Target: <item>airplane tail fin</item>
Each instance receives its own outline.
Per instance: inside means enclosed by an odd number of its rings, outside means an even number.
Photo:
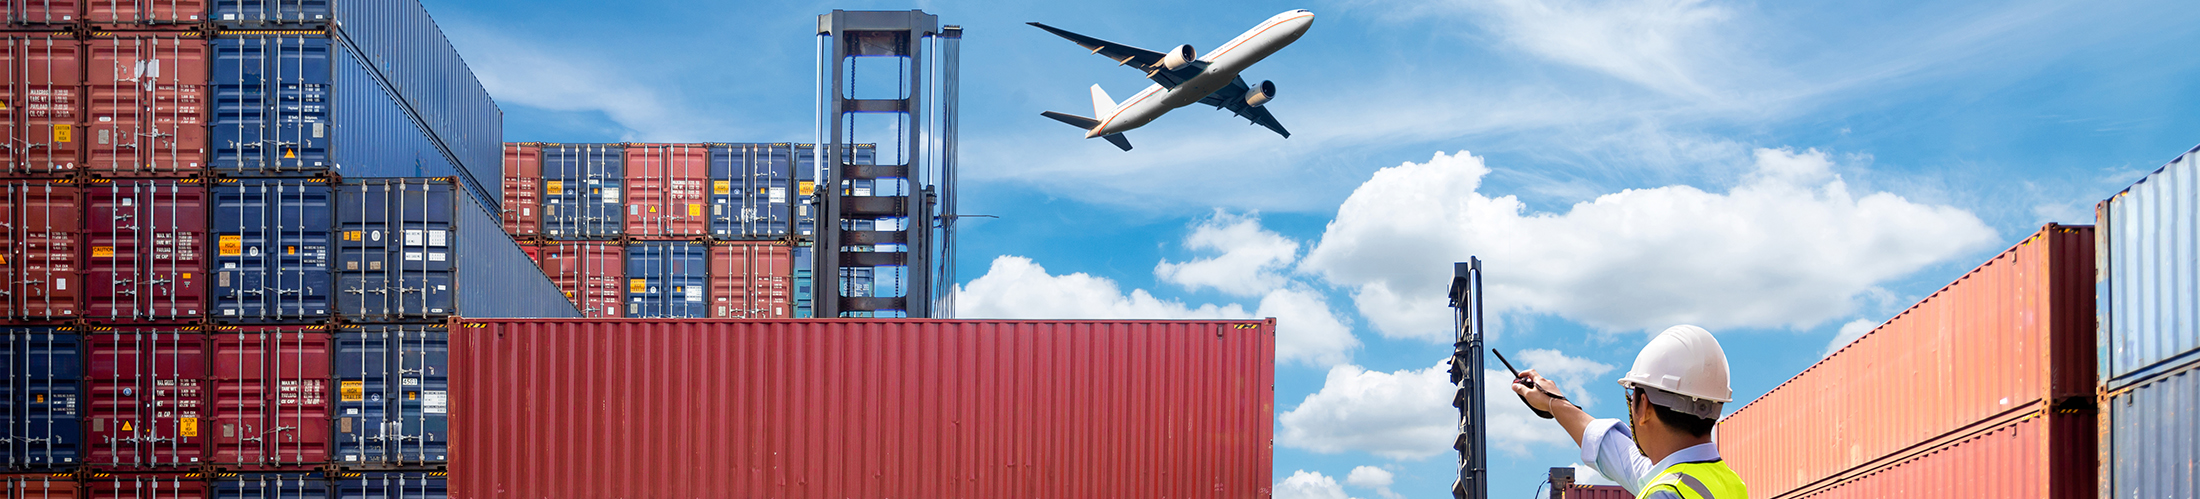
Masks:
[[[1086,130],[1090,130],[1100,125],[1099,121],[1091,118],[1050,111],[1042,112],[1043,116]],[[1132,149],[1126,137],[1119,133],[1100,136],[1122,150],[1127,151]]]
[[[1115,101],[1104,91],[1100,85],[1095,84],[1091,88],[1091,92],[1095,116],[1108,116],[1115,112],[1117,105]]]

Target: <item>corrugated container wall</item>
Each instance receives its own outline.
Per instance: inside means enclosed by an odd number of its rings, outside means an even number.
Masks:
[[[220,473],[213,479],[209,499],[328,499],[330,495],[330,482],[320,473],[268,473]]]
[[[621,236],[625,210],[621,202],[623,174],[623,146],[608,144],[542,144],[543,196],[543,235],[559,239],[613,239]]]
[[[5,447],[6,470],[57,470],[76,466],[81,459],[82,433],[78,417],[83,375],[83,345],[76,329],[67,327],[8,327],[3,329],[6,343],[0,345],[0,364],[4,364],[6,379],[0,397],[7,417],[0,445]]]
[[[84,316],[97,322],[194,321],[205,317],[207,209],[207,188],[196,180],[95,181],[84,190],[87,212],[84,218],[86,228],[81,245],[88,247],[85,281],[105,284],[88,288]]]
[[[327,321],[334,312],[335,284],[329,263],[334,250],[331,237],[333,191],[324,179],[254,180],[223,179],[211,189],[214,204],[211,229],[214,239],[214,319],[227,323],[310,323]]]
[[[72,475],[64,473],[48,473],[46,474],[0,474],[0,496],[12,499],[78,499],[84,497],[79,484]]]
[[[709,250],[709,276],[710,318],[773,319],[794,317],[793,300],[793,265],[790,246],[782,242],[717,242]]]
[[[2103,231],[2098,292],[2102,354],[2102,378],[2112,389],[2142,379],[2151,373],[2200,358],[2200,147],[2195,147],[2097,207],[2097,217]]]
[[[87,283],[80,276],[77,239],[81,228],[80,190],[74,183],[63,180],[15,181],[0,183],[0,213],[7,225],[0,228],[0,255],[6,259],[0,262],[0,297],[6,301],[6,319],[33,321],[73,320],[79,315],[79,299]]]
[[[1751,482],[1751,497],[1776,498],[1861,499],[1902,498],[2017,498],[2076,499],[2093,497],[2094,477],[2091,457],[2093,413],[2078,415],[2037,413],[2012,422],[1981,428],[1945,445],[1908,455],[1882,468],[1850,476],[1802,494],[1762,495]]]
[[[560,289],[520,248],[518,244],[501,230],[498,218],[493,209],[475,200],[458,202],[457,242],[463,250],[457,271],[460,292],[458,296],[459,314],[470,317],[500,317],[537,318],[580,317],[580,311],[571,303],[561,299]]]
[[[202,381],[206,376],[205,335],[198,327],[170,326],[96,327],[84,335],[88,360],[85,440],[89,451],[86,462],[95,469],[110,470],[178,469],[203,463],[206,441],[201,423],[205,413]]]
[[[701,242],[686,241],[636,242],[627,246],[627,284],[625,318],[702,318],[710,316],[709,303],[705,296],[709,287],[708,277],[710,248]]]
[[[208,492],[204,474],[164,473],[94,474],[83,482],[83,494],[86,499],[195,499],[204,498]]]
[[[541,234],[542,226],[540,214],[542,178],[541,151],[539,145],[520,143],[508,143],[505,147],[503,175],[503,188],[502,219],[506,233],[516,236],[537,236]]]
[[[448,478],[446,472],[368,472],[364,473],[340,473],[335,480],[335,499],[443,499],[447,497]]]
[[[39,0],[33,1],[20,0],[3,3],[6,10],[6,22],[9,27],[44,27],[55,28],[72,24],[80,18],[80,6],[77,0]]]
[[[623,316],[626,285],[625,274],[627,263],[624,245],[614,242],[574,241],[551,241],[543,244],[538,251],[537,264],[585,318],[614,318]]]
[[[2149,498],[2186,498],[2200,496],[2200,430],[2200,360],[2155,374],[2104,394],[2102,411],[2108,416],[2101,422],[2098,461],[2101,467],[2099,497],[2106,499]]]
[[[1271,487],[1275,321],[1082,321],[813,320],[703,321],[615,319],[578,321],[463,320],[452,341],[452,497],[1267,497]]]
[[[81,69],[82,45],[66,33],[10,33],[5,35],[7,45],[0,57],[0,68],[10,83],[4,96],[9,107],[0,111],[0,120],[5,120],[5,137],[10,147],[0,148],[0,158],[5,160],[4,173],[10,176],[59,176],[73,174],[80,163],[81,141],[79,130],[84,80]],[[8,2],[11,20],[20,15],[43,18],[49,15],[39,2]],[[53,9],[66,8],[58,4]]]
[[[336,333],[337,352],[334,363],[339,394],[331,434],[335,435],[337,462],[346,466],[439,464],[449,458],[450,339],[444,325],[347,325],[342,326]]]
[[[711,147],[711,234],[722,239],[777,239],[786,237],[795,209],[790,201],[799,194],[795,179],[793,156],[796,152],[789,143],[772,144],[719,144]]]
[[[343,37],[375,71],[370,75],[393,92],[402,106],[417,114],[418,121],[450,154],[467,186],[493,186],[500,177],[500,147],[502,139],[502,112],[421,3],[416,0],[339,0],[317,1],[275,0],[214,0],[210,16],[224,28],[284,30],[327,28]],[[494,187],[480,194],[492,207],[502,204]],[[433,173],[419,176],[447,176],[453,173]],[[369,176],[402,176],[388,173],[374,173]]]
[[[208,43],[199,33],[137,33],[98,33],[88,42],[87,82],[89,106],[87,169],[94,175],[113,177],[178,177],[204,173],[208,143],[207,117]],[[98,2],[94,5],[170,2]]]
[[[711,148],[698,144],[626,144],[624,151],[624,168],[626,196],[625,235],[641,238],[693,238],[709,235],[710,217],[705,216],[711,169]]]
[[[1777,497],[1852,470],[1882,467],[1897,453],[1989,420],[2071,403],[2087,405],[2092,397],[2095,354],[2092,327],[2093,228],[2049,225],[1725,418],[1718,428],[1722,454],[1758,497]],[[1887,397],[1897,392],[1907,401],[1899,410],[1889,410]]]
[[[329,382],[331,378],[331,336],[324,326],[223,326],[209,333],[209,377],[206,388],[209,396],[210,426],[205,429],[212,444],[209,461],[230,470],[276,469],[305,470],[329,462]]]
[[[205,20],[207,6],[204,0],[80,0],[86,7],[85,18],[95,26],[105,29],[165,29],[188,28]]]

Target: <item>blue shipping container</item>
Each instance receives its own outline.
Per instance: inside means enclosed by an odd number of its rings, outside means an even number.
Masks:
[[[336,499],[445,499],[447,495],[447,473],[439,472],[368,472],[364,473],[347,473],[340,475],[336,482]]]
[[[711,208],[710,233],[714,238],[734,240],[780,239],[786,236],[793,215],[791,197],[797,194],[794,177],[793,148],[791,144],[717,144],[710,147]]]
[[[2130,386],[2110,391],[2102,412],[2107,433],[2100,441],[2099,461],[2102,466],[2102,497],[2123,498],[2189,498],[2200,492],[2200,470],[2194,467],[2200,460],[2200,361],[2195,361],[2133,382]]]
[[[795,318],[814,318],[814,272],[815,258],[814,247],[806,245],[792,247],[791,256],[792,260]]]
[[[335,437],[335,459],[339,465],[412,465],[443,462],[448,460],[448,333],[443,325],[350,325],[341,326],[336,335],[336,358],[333,366],[339,393],[332,433]]]
[[[2200,358],[2200,147],[2193,148],[2097,207],[2098,226],[2097,249],[2098,260],[2097,303],[2101,377],[2113,389]]]
[[[435,319],[457,313],[455,226],[458,200],[448,179],[350,179],[338,186],[336,227],[340,236],[338,279],[340,313],[348,319],[369,322]]]
[[[635,242],[626,247],[628,288],[625,301],[627,318],[710,318],[707,297],[709,247],[701,242],[668,241],[664,242]]]
[[[327,321],[333,312],[334,278],[329,264],[332,250],[333,190],[322,179],[253,180],[224,179],[211,189],[213,209],[210,231],[215,236],[214,281],[214,319],[229,324],[308,323]]]
[[[8,470],[52,470],[73,467],[78,463],[82,441],[78,402],[81,398],[83,371],[83,344],[73,328],[62,327],[16,327],[4,329],[5,343],[0,345],[0,362],[5,364],[6,379],[0,390],[5,402],[5,435],[0,435],[0,444],[6,447],[5,458]]]
[[[213,0],[208,17],[226,28],[295,30],[312,29],[338,33],[349,49],[364,56],[381,86],[391,89],[400,101],[455,159],[468,183],[493,185],[499,178],[502,112],[419,0]]]
[[[815,193],[816,155],[822,153],[811,144],[795,144],[795,175],[798,181],[796,204],[794,210],[799,238],[806,240],[813,236],[816,226],[816,206],[813,200]],[[853,164],[864,165],[876,164],[876,146],[872,144],[854,144],[852,150]]]
[[[211,499],[325,499],[330,497],[331,492],[328,480],[320,473],[222,473],[214,477]]]
[[[209,84],[213,98],[213,116],[209,121],[212,170],[231,177],[292,177],[332,172],[353,177],[451,177],[463,174],[443,138],[428,133],[414,112],[378,80],[376,72],[341,41],[321,34],[272,33],[225,33],[211,42],[214,58]],[[501,186],[469,181],[465,184],[477,198],[495,201],[501,194]],[[501,163],[488,165],[490,181],[500,183]]]
[[[623,236],[624,210],[621,199],[624,176],[623,162],[624,148],[617,144],[544,144],[541,148],[543,234],[552,238],[569,239],[607,239]]]

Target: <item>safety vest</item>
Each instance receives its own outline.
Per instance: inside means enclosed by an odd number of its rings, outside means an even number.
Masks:
[[[1667,468],[1656,480],[1643,487],[1638,495],[1637,499],[1648,499],[1655,491],[1662,490],[1670,491],[1682,499],[1748,499],[1747,488],[1736,474],[1721,461],[1678,463]]]

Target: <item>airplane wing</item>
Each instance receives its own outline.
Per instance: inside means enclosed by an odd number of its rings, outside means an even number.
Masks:
[[[1252,123],[1268,128],[1286,138],[1291,134],[1262,106],[1258,107],[1247,105],[1243,97],[1249,90],[1248,84],[1241,78],[1237,78],[1228,86],[1217,90],[1199,102],[1227,110],[1240,117],[1248,118]]]
[[[1098,54],[1145,73],[1147,77],[1166,88],[1172,89],[1202,72],[1208,64],[1203,61],[1191,61],[1173,72],[1160,64],[1165,54],[1132,46],[1107,41],[1059,29],[1037,22],[1029,22],[1029,24],[1071,41]]]

